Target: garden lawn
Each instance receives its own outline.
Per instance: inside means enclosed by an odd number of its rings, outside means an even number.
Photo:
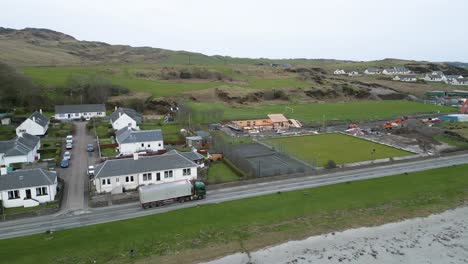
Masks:
[[[41,234],[11,239],[0,240],[2,263],[37,263],[39,258],[41,263],[135,263],[135,259],[147,263],[160,263],[160,256],[167,258],[173,257],[172,264],[183,259],[187,262],[196,262],[205,258],[219,256],[233,251],[248,250],[297,238],[355,227],[376,225],[409,217],[422,216],[452,208],[461,204],[468,200],[468,165],[462,165],[433,170],[320,187],[311,189],[280,193],[215,204],[205,205],[121,221],[57,231],[52,234]],[[129,249],[134,249],[133,257],[129,256]],[[184,258],[183,253],[191,253]]]
[[[260,118],[265,118],[267,114],[280,113],[284,114],[288,118],[293,118],[308,124],[322,124],[329,121],[340,120],[352,122],[361,121],[378,120],[413,114],[443,112],[454,112],[458,109],[452,107],[427,104],[416,102],[392,100],[386,101],[360,101],[341,103],[321,103],[299,104],[289,104],[261,105],[254,107],[233,107],[222,104],[204,103],[191,103],[187,105],[193,110],[192,118],[196,121],[203,123],[218,122],[221,120],[209,117],[203,113],[212,111],[216,109],[223,112],[223,120],[229,120]]]
[[[166,124],[162,125],[158,124],[145,123],[138,126],[141,128],[139,129],[144,130],[153,130],[158,129],[162,130],[162,131],[164,142],[170,143],[173,142],[178,142],[182,140],[184,140],[183,139],[180,133],[181,126],[177,124]]]
[[[324,166],[328,160],[333,160],[337,164],[341,164],[385,158],[413,155],[413,153],[405,151],[395,148],[350,136],[341,134],[322,134],[320,135],[301,136],[265,139],[264,142],[274,147],[281,152],[285,152],[313,165],[320,166]],[[375,150],[375,152],[371,154]]]
[[[234,173],[224,162],[220,161],[216,162],[212,162],[208,170],[208,173],[206,182],[210,184],[227,182],[239,180],[239,176]]]

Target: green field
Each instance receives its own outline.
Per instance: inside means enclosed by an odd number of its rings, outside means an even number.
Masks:
[[[211,166],[209,168],[207,177],[206,182],[210,184],[221,183],[239,180],[239,176],[234,173],[224,162],[220,161],[216,162],[212,162],[209,166]]]
[[[159,263],[159,255],[163,258],[184,259],[184,252],[191,250],[185,261],[194,262],[200,259],[222,255],[230,252],[256,248],[296,238],[354,227],[375,225],[390,221],[396,221],[404,218],[430,214],[460,205],[468,199],[468,165],[464,165],[409,174],[328,186],[311,189],[262,196],[217,204],[206,205],[122,221],[58,231],[51,234],[42,234],[12,239],[0,240],[2,263],[37,263],[38,259],[44,263],[134,263],[135,259],[144,260],[148,263]],[[134,249],[134,256],[130,257],[128,251]]]
[[[183,127],[181,125],[177,124],[164,124],[162,125],[158,123],[156,124],[146,123],[142,123],[144,124],[139,125],[140,129],[143,130],[151,130],[160,129],[162,132],[164,141],[167,143],[174,142],[178,142],[183,141],[183,138],[180,132],[180,131]]]
[[[342,164],[376,159],[413,155],[412,153],[395,148],[346,135],[340,134],[322,134],[320,135],[301,136],[266,139],[264,142],[274,147],[281,152],[285,152],[313,165],[322,166],[329,160],[333,160],[337,164]]]
[[[229,120],[259,118],[264,118],[267,114],[278,113],[282,113],[289,118],[294,118],[304,123],[313,123],[320,124],[324,121],[342,120],[355,121],[375,120],[386,119],[400,116],[420,113],[451,112],[455,112],[456,108],[444,106],[439,106],[407,101],[356,101],[354,102],[339,103],[291,104],[262,105],[255,107],[233,107],[222,104],[204,103],[189,103],[187,106],[193,110],[195,120],[202,123],[217,122],[222,121],[211,118],[206,118],[203,113],[217,109],[223,112],[223,120]]]

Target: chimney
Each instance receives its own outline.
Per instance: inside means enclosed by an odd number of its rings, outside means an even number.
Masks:
[[[139,156],[138,153],[133,153],[133,158],[134,160],[138,160]]]
[[[32,119],[35,123],[35,116],[33,116]]]
[[[115,105],[115,111],[119,110],[118,109],[117,105],[116,107]]]
[[[42,114],[42,109],[39,109],[40,114]]]
[[[131,130],[132,126],[131,122],[130,124],[129,122],[127,126],[128,130]]]

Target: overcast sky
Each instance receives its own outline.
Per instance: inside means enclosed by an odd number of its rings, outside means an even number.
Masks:
[[[134,46],[148,46],[176,50],[186,50],[212,55],[218,54],[238,57],[299,58],[324,58],[362,60],[370,60],[388,58],[398,58],[437,61],[468,61],[468,0],[394,0],[390,1],[370,0],[209,0],[84,0],[76,1],[54,0],[1,0],[0,26],[20,29],[26,27],[48,28],[71,35],[81,40],[93,40],[116,44],[126,44]]]

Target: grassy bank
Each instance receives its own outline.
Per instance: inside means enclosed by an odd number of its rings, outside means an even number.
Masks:
[[[357,162],[378,159],[411,155],[412,153],[395,148],[365,140],[342,134],[323,134],[321,135],[301,136],[265,139],[265,142],[280,151],[287,153],[313,165],[324,166],[328,160],[332,160],[339,164]]]
[[[268,114],[277,113],[282,113],[289,118],[294,118],[306,123],[322,124],[323,121],[327,122],[337,120],[360,121],[385,119],[399,116],[423,113],[448,112],[455,112],[456,108],[444,106],[439,106],[415,102],[403,101],[357,101],[355,102],[339,103],[293,104],[283,105],[279,104],[271,105],[262,105],[255,107],[233,107],[222,104],[202,103],[190,103],[188,106],[195,112],[193,117],[196,121],[204,123],[222,121],[205,118],[204,112],[208,112],[217,109],[223,112],[222,119],[227,120],[263,118]]]
[[[171,263],[193,261],[209,257],[213,257],[235,251],[255,248],[290,239],[347,228],[377,224],[440,211],[459,205],[468,199],[468,165],[464,165],[371,180],[340,184],[305,190],[269,195],[246,199],[173,211],[167,213],[121,221],[60,231],[49,234],[42,234],[0,241],[2,252],[2,260],[6,263],[36,263],[38,259],[47,263],[94,263],[132,263],[137,259],[156,263],[167,262]],[[133,257],[128,255],[130,249],[134,250]]]

